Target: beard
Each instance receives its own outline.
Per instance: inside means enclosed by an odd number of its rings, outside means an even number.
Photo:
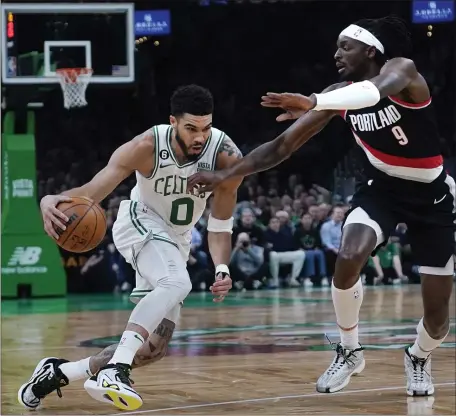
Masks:
[[[188,149],[184,142],[181,138],[176,128],[175,133],[175,135],[176,141],[184,154],[187,160],[192,162],[197,160],[199,156],[199,154],[190,154],[188,153]]]

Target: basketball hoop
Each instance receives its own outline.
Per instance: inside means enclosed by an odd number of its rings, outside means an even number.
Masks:
[[[85,93],[93,72],[92,68],[64,68],[55,70],[58,75],[64,98],[64,107],[68,109],[75,107],[82,107],[87,105],[87,102],[85,98]]]

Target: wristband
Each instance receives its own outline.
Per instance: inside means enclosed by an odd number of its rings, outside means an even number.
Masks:
[[[216,275],[220,273],[221,273],[223,277],[230,276],[230,272],[228,266],[224,264],[219,264],[216,268],[215,273]]]

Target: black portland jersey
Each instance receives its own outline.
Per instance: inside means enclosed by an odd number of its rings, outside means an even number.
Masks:
[[[350,126],[356,141],[366,155],[366,172],[372,180],[377,176],[383,179],[390,177],[406,180],[427,183],[434,181],[443,171],[443,159],[441,155],[438,132],[432,108],[431,99],[419,104],[407,103],[393,97],[387,97],[382,99],[374,106],[357,110],[347,110],[341,114]]]

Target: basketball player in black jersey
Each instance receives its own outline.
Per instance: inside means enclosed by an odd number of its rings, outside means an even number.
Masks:
[[[198,172],[188,182],[190,190],[197,184],[206,185],[200,190],[210,189],[228,178],[247,175],[273,167],[287,158],[338,115],[342,116],[350,127],[356,142],[363,149],[367,179],[354,196],[351,209],[346,218],[332,286],[332,294],[341,340],[336,347],[336,357],[317,382],[317,392],[328,393],[339,391],[348,384],[351,376],[361,372],[365,365],[363,350],[358,341],[359,312],[363,298],[363,288],[359,277],[361,269],[373,252],[386,241],[398,222],[406,222],[415,261],[420,267],[424,314],[417,327],[417,338],[414,344],[406,348],[404,360],[407,379],[406,391],[410,395],[431,395],[434,391],[431,375],[431,352],[442,343],[449,331],[449,302],[452,290],[454,265],[453,256],[455,245],[455,181],[444,172],[429,88],[411,60],[404,58],[410,48],[410,37],[402,20],[392,17],[373,20],[363,20],[344,29],[339,35],[335,60],[342,82],[328,87],[320,94],[313,94],[309,97],[298,94],[269,94],[263,98],[262,106],[286,109],[276,120],[299,119],[275,140],[259,146],[231,169],[215,172]]]

